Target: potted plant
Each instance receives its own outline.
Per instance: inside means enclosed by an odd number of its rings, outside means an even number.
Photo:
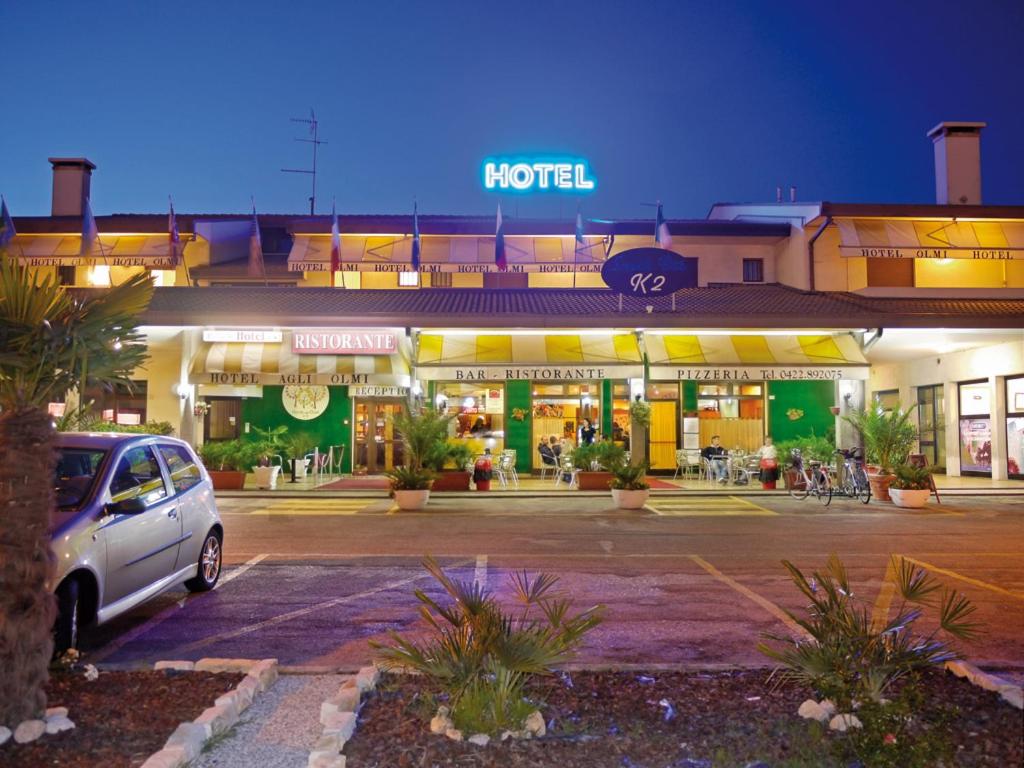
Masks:
[[[625,449],[605,440],[597,443],[579,446],[572,453],[573,467],[579,470],[577,483],[580,490],[604,490],[608,488],[612,478],[612,470],[625,463]]]
[[[199,449],[200,456],[213,484],[214,490],[243,490],[246,476],[240,444],[238,440],[205,442]]]
[[[387,473],[391,481],[393,494],[399,509],[411,511],[423,509],[427,504],[434,473],[424,464],[437,449],[436,446],[446,440],[448,425],[455,417],[428,406],[420,407],[410,404],[408,410],[392,417],[393,426],[400,436],[404,447],[405,464]]]
[[[280,459],[281,452],[287,452],[287,427],[282,425],[274,428],[264,429],[257,427],[252,428],[257,439],[244,442],[243,450],[247,458],[245,466],[249,466],[254,474],[257,487],[261,489],[275,489],[278,477],[282,467],[281,463],[273,465],[272,460],[275,456]]]
[[[931,493],[931,467],[919,467],[909,464],[904,464],[895,468],[894,475],[889,487],[889,493],[895,505],[904,508],[921,508],[925,506]]]
[[[436,491],[469,491],[472,471],[466,467],[473,461],[474,453],[468,445],[462,442],[443,442],[436,445],[429,454],[424,464],[436,474],[431,490]]]
[[[843,418],[858,431],[864,443],[866,462],[877,467],[877,472],[867,472],[873,497],[881,501],[892,501],[888,491],[892,481],[894,468],[905,464],[918,438],[917,428],[911,419],[914,408],[903,411],[900,407],[888,412],[879,407],[854,412]]]
[[[300,431],[291,435],[287,441],[287,450],[291,461],[294,465],[294,473],[296,478],[301,478],[305,477],[308,463],[306,456],[313,451],[316,446],[316,442],[313,437],[308,432]]]
[[[648,499],[650,486],[645,477],[646,472],[649,468],[649,463],[645,461],[640,464],[634,465],[623,462],[612,469],[611,492],[613,500],[619,509],[641,509]]]

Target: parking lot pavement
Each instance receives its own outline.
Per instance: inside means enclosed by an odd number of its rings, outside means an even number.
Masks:
[[[755,646],[762,632],[797,634],[785,611],[801,611],[803,601],[778,561],[787,557],[806,570],[823,566],[829,553],[838,552],[848,566],[855,591],[875,611],[895,610],[887,569],[890,553],[908,556],[972,598],[989,633],[964,648],[970,660],[998,668],[1024,668],[1024,612],[1023,503],[957,500],[922,513],[905,513],[890,507],[834,506],[827,512],[805,502],[757,498],[746,515],[740,503],[671,506],[626,513],[588,502],[574,509],[568,499],[553,510],[502,499],[503,510],[478,515],[456,505],[417,515],[390,515],[387,501],[368,499],[330,514],[325,505],[224,506],[228,565],[221,587],[204,595],[167,594],[86,636],[85,649],[93,661],[129,665],[169,658],[197,659],[205,656],[276,657],[288,665],[352,667],[367,663],[372,655],[366,641],[419,627],[413,590],[439,591],[418,564],[423,553],[433,553],[461,579],[482,581],[503,600],[510,599],[509,575],[519,569],[554,572],[577,608],[605,604],[605,622],[588,638],[579,661],[594,664],[763,664]]]

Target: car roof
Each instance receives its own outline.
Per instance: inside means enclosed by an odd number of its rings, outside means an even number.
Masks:
[[[172,437],[148,434],[105,432],[62,432],[57,435],[56,443],[58,447],[69,448],[87,448],[108,450],[134,442],[156,438],[160,440],[182,445],[187,445],[182,441]]]

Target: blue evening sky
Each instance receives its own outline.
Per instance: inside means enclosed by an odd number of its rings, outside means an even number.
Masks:
[[[539,152],[587,157],[599,188],[582,203],[586,216],[638,218],[653,216],[642,203],[660,198],[669,217],[703,217],[714,201],[773,200],[776,185],[797,185],[800,200],[934,202],[932,147],[924,133],[941,120],[987,120],[982,144],[984,200],[988,203],[1024,203],[1024,3],[1019,0],[842,2],[646,2],[635,0],[477,2],[305,1],[56,2],[0,0],[4,118],[0,130],[0,187],[15,215],[49,214],[50,156],[87,156],[98,165],[92,194],[95,213],[165,211],[168,193],[184,212],[244,212],[253,194],[261,212],[304,212],[309,180],[279,170],[308,165],[308,146],[292,141],[305,133],[288,119],[316,109],[327,144],[321,148],[318,212],[329,212],[332,193],[342,213],[408,212],[415,195],[423,213],[491,214],[497,199],[480,184],[480,162],[488,155]],[[506,214],[549,216],[575,213],[575,198],[549,195],[501,198]]]

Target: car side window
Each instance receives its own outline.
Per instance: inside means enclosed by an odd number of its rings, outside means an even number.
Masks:
[[[200,471],[194,459],[186,448],[174,445],[160,444],[158,448],[170,472],[173,487],[177,494],[188,490],[198,484],[202,480]]]
[[[153,504],[166,497],[167,493],[157,459],[150,446],[135,446],[127,450],[120,459],[110,482],[109,488],[112,502],[118,502],[133,498],[140,497],[148,504]]]

